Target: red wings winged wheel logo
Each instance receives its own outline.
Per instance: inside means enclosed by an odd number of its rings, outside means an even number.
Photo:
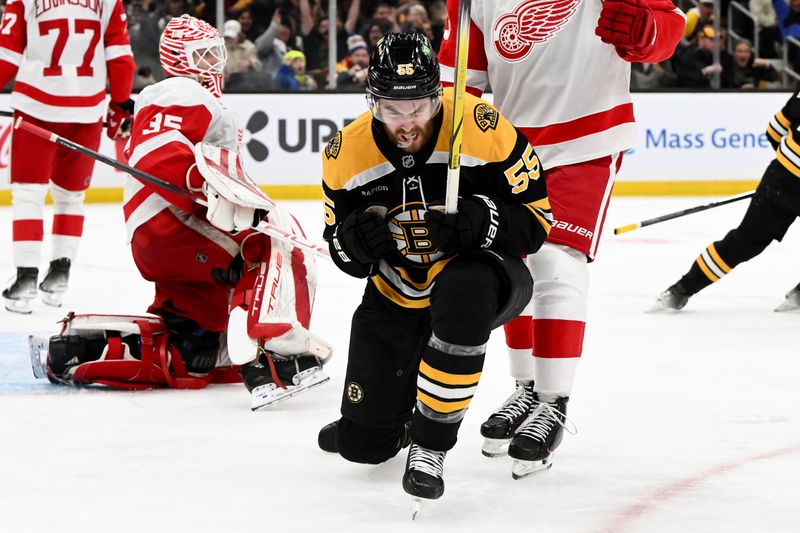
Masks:
[[[535,44],[545,42],[565,26],[570,17],[574,14],[581,0],[526,0],[519,4],[513,12],[500,16],[494,26],[493,37],[495,48],[500,56],[508,62],[515,62],[523,59],[528,55]]]

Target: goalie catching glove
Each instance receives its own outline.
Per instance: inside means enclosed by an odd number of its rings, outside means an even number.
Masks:
[[[432,244],[445,254],[453,254],[481,248],[488,249],[494,244],[499,242],[501,238],[501,217],[497,202],[484,195],[475,195],[459,199],[457,212],[453,214],[446,214],[437,208],[427,211],[425,215],[425,222]]]
[[[230,233],[241,231],[257,226],[275,204],[244,171],[239,154],[233,150],[204,143],[199,143],[194,147],[196,167],[191,167],[187,173],[187,189],[194,191],[202,190],[207,200],[207,220],[217,228]],[[201,189],[194,183],[197,173],[204,179]]]

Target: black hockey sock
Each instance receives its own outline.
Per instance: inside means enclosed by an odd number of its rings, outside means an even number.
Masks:
[[[417,401],[412,423],[412,441],[425,448],[438,451],[450,450],[455,444],[459,428],[479,381],[485,357],[486,344],[471,346],[448,343],[438,338],[434,333],[424,351],[420,365],[417,386]]]

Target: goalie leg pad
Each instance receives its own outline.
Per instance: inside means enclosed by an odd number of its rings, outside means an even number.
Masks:
[[[94,315],[70,315],[65,319],[62,333],[50,339],[46,363],[47,376],[54,383],[81,385],[103,385],[115,388],[140,389],[167,387],[176,388],[203,388],[211,381],[213,375],[194,376],[188,373],[179,348],[170,343],[170,333],[166,322],[159,317],[148,316]]]

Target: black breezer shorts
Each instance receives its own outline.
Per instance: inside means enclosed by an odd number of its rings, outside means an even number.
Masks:
[[[415,309],[403,308],[387,299],[369,281],[361,303],[353,315],[347,368],[341,410],[343,416],[365,426],[391,428],[410,421],[416,398],[416,380],[420,359],[431,334],[431,315],[429,309]],[[499,278],[500,288],[497,313],[492,328],[498,327],[519,315],[531,298],[533,283],[528,269],[520,258],[488,251],[478,251],[456,257],[453,261],[479,261],[489,265]]]

